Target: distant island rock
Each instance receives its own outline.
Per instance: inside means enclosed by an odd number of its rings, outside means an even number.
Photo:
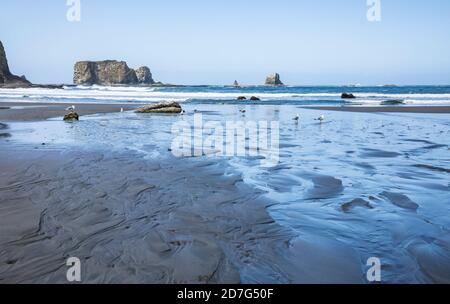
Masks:
[[[280,79],[280,75],[277,73],[273,74],[271,74],[267,76],[265,83],[265,85],[272,86],[282,86],[284,85],[282,81]]]
[[[31,86],[31,84],[25,77],[25,76],[20,77],[12,74],[9,68],[5,50],[4,49],[2,42],[0,40],[0,86],[7,87],[27,87]]]
[[[130,69],[125,61],[107,60],[105,61],[81,61],[76,63],[74,67],[74,83],[78,85],[132,85],[145,84],[149,85],[155,83],[149,68],[144,66],[136,70]]]

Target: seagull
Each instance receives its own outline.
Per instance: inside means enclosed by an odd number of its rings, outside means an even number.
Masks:
[[[320,116],[320,117],[315,120],[321,121],[319,122],[321,123],[325,120],[325,116],[323,115]]]
[[[66,107],[66,111],[74,112],[76,107],[73,105],[67,108]]]
[[[245,109],[241,109],[240,112],[242,113],[246,113],[246,110]]]
[[[124,109],[122,108],[121,107],[120,112],[124,112]]]
[[[300,118],[300,116],[298,113],[295,118],[292,119],[297,122],[298,122]]]

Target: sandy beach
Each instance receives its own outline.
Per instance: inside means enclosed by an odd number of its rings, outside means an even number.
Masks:
[[[378,122],[377,113],[355,115],[374,115],[372,123],[362,116],[353,127],[371,134],[376,148],[361,146],[359,154],[364,161],[349,159],[354,154],[338,133],[331,135],[335,124],[343,125],[350,112],[334,117],[332,109],[325,115],[332,121],[322,124],[304,123],[299,126],[282,118],[296,109],[249,106],[246,115],[260,117],[271,113],[282,121],[280,150],[283,162],[251,177],[237,169],[243,165],[252,167],[255,159],[230,160],[226,158],[175,158],[167,149],[171,124],[180,119],[191,119],[195,108],[211,119],[242,118],[236,106],[186,105],[187,116],[136,116],[131,112],[119,113],[120,108],[133,109],[138,105],[77,104],[83,120],[73,124],[61,122],[67,104],[35,104],[3,102],[0,112],[1,132],[0,143],[0,221],[3,228],[0,235],[0,283],[66,283],[66,259],[74,255],[82,260],[85,283],[365,283],[365,261],[373,252],[391,266],[384,278],[389,282],[448,282],[450,261],[446,248],[450,245],[443,218],[435,216],[446,207],[431,209],[421,201],[432,191],[437,199],[448,194],[448,186],[435,179],[448,173],[442,165],[405,159],[410,169],[392,168],[391,160],[399,159],[403,153],[381,150],[380,134],[390,125],[390,120]],[[408,175],[413,167],[423,180],[418,202],[413,194],[418,185],[405,178],[411,186],[400,187],[400,179],[395,188],[382,184],[386,173],[389,177]],[[448,148],[422,139],[398,137],[406,143],[427,146],[407,152],[418,156]],[[340,156],[342,166],[333,155],[317,148],[332,143],[341,144],[347,157]],[[313,122],[322,108],[302,111],[302,119]],[[309,148],[301,150],[291,135],[295,135]],[[338,172],[329,168],[341,168],[346,164],[356,170]],[[354,189],[357,179],[367,179],[367,186],[360,185]],[[403,226],[394,225],[393,214],[402,219]],[[295,154],[302,167],[288,161]],[[142,140],[143,146],[130,151],[132,145]],[[426,107],[415,110],[430,115]],[[137,136],[121,143],[127,135]],[[65,144],[63,138],[70,138],[73,143]],[[414,125],[408,119],[405,128]],[[362,232],[354,235],[355,226]],[[370,124],[374,131],[365,130]],[[383,172],[378,181],[378,170]],[[320,139],[327,133],[328,139]]]
[[[0,283],[65,283],[65,260],[74,255],[83,261],[84,283],[277,283],[310,282],[363,283],[362,271],[356,256],[346,251],[322,253],[319,257],[314,252],[325,245],[314,240],[296,240],[292,232],[276,223],[265,210],[273,202],[263,198],[263,192],[247,186],[237,172],[222,174],[228,170],[226,164],[208,160],[188,161],[172,157],[163,161],[149,161],[137,153],[109,153],[79,149],[67,151],[45,146],[16,145],[3,141],[0,145],[0,221],[3,228],[0,237]],[[63,105],[24,105],[19,109],[13,109],[19,105],[10,103],[11,110],[2,110],[2,121],[15,120],[33,121],[65,112]],[[103,113],[118,108],[107,105],[79,105],[83,113]],[[306,265],[318,262],[325,259],[315,271],[308,270]],[[339,263],[330,274],[327,269],[338,259]],[[8,131],[8,124],[3,124],[4,131]]]

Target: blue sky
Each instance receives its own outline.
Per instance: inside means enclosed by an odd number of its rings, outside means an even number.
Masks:
[[[315,85],[360,83],[369,85],[386,84],[450,84],[450,0],[382,0],[382,22],[368,22],[366,0],[275,0],[229,0],[153,1],[135,0],[123,1],[101,0],[82,0],[81,23],[68,23],[66,0],[0,0],[0,39],[6,48],[11,70],[18,75],[25,74],[31,81],[41,83],[71,83],[73,63],[78,60],[118,59],[127,61],[131,67],[150,66],[155,79],[168,83],[189,84],[230,84],[236,79],[245,84],[261,84],[268,73],[279,72],[286,84]]]

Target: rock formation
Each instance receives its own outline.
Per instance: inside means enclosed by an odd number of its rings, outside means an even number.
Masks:
[[[281,82],[280,77],[281,76],[277,73],[273,74],[271,74],[267,76],[265,83],[265,85],[274,86],[281,86],[285,85]]]
[[[152,84],[154,83],[149,67],[141,67],[136,71],[129,68],[126,62],[123,61],[107,60],[105,61],[99,61],[95,62],[91,61],[85,61],[77,62],[74,67],[74,83],[78,85],[91,85],[95,84],[102,85],[122,85],[145,84]]]
[[[149,68],[145,66],[144,66],[135,70],[136,75],[137,77],[138,83],[143,84],[154,84],[155,82],[152,77],[152,76],[151,72]]]
[[[69,112],[71,113],[66,114],[63,119],[65,121],[77,121],[79,120],[79,116],[78,114],[74,112]]]
[[[156,104],[146,106],[139,108],[134,112],[138,113],[170,113],[177,114],[182,112],[182,109],[179,103],[175,102],[169,102],[164,102]]]
[[[2,43],[0,40],[0,86],[9,86],[14,87],[29,86],[32,84],[27,80],[26,80],[25,76],[20,77],[12,74],[9,69],[8,63],[5,51]]]
[[[354,99],[356,98],[353,94],[349,93],[342,93],[341,98],[344,99]]]

